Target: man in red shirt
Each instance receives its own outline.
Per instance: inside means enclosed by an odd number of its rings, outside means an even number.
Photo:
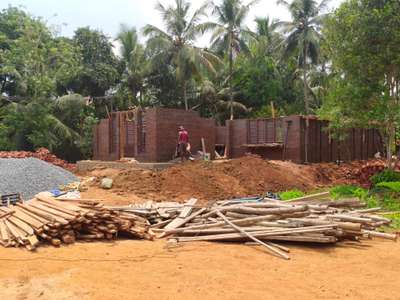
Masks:
[[[189,155],[188,147],[189,145],[189,137],[188,133],[183,126],[180,126],[178,132],[178,154],[181,158],[181,161],[188,159]]]

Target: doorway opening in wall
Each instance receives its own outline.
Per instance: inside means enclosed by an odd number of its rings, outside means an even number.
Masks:
[[[225,144],[216,144],[215,147],[215,155],[216,159],[219,159],[226,158],[226,148]]]

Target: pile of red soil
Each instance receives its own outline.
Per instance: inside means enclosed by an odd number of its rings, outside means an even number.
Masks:
[[[259,195],[267,191],[277,192],[291,189],[310,190],[315,188],[327,181],[331,182],[331,179],[320,180],[320,177],[325,179],[326,175],[322,174],[312,166],[307,166],[286,162],[270,162],[253,155],[249,155],[241,158],[219,163],[215,162],[188,162],[181,165],[174,166],[162,171],[152,171],[136,169],[122,171],[114,177],[114,189],[119,193],[133,193],[138,196],[147,199],[163,201],[168,200],[184,200],[193,197],[203,200],[218,200],[251,195]]]
[[[23,158],[34,157],[52,164],[63,168],[71,171],[75,169],[75,164],[72,164],[60,159],[50,152],[48,149],[44,148],[39,148],[36,152],[22,151],[0,151],[0,158]]]

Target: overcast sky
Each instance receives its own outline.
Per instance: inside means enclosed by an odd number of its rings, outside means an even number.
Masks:
[[[158,26],[162,26],[158,13],[154,8],[157,2],[156,0],[0,0],[0,9],[6,8],[10,5],[15,6],[21,6],[29,11],[33,15],[42,17],[47,20],[50,24],[61,25],[61,35],[72,36],[75,29],[82,26],[90,26],[91,28],[100,29],[105,33],[111,37],[115,37],[121,23],[123,23],[140,28],[149,23]],[[284,7],[277,5],[275,0],[262,0],[253,7],[248,18],[248,24],[251,28],[255,16],[265,16],[269,15],[273,18],[278,18],[282,20],[288,19],[290,16]],[[334,8],[344,0],[332,0],[330,5]],[[195,0],[191,0],[194,8],[200,6],[203,1]],[[174,0],[161,0],[162,4],[166,5],[174,3]],[[244,3],[249,3],[245,0]]]
[[[76,28],[84,26],[89,26],[94,29],[99,29],[114,39],[121,23],[125,23],[131,26],[136,26],[138,29],[149,23],[158,26],[162,27],[162,25],[159,14],[154,8],[158,0],[0,0],[0,9],[6,8],[10,5],[15,6],[21,6],[34,15],[42,17],[52,25],[57,25],[61,35],[72,36]],[[291,17],[284,7],[277,5],[275,0],[262,0],[252,8],[247,21],[249,27],[254,29],[254,23],[253,21],[256,16],[268,16],[283,20],[287,20]],[[204,1],[192,0],[192,7],[196,8],[201,5]],[[336,7],[344,0],[331,0],[331,7]],[[175,2],[174,0],[161,0],[160,2],[165,5],[171,4]],[[244,0],[244,4],[249,2]]]

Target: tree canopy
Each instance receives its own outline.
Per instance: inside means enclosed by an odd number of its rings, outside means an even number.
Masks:
[[[32,149],[44,146],[70,160],[91,156],[92,127],[112,111],[130,109],[136,106],[159,106],[197,110],[202,116],[213,117],[221,124],[234,117],[271,117],[270,103],[274,102],[278,115],[315,113],[331,121],[331,126],[340,130],[352,126],[379,127],[387,146],[387,156],[391,156],[398,130],[399,119],[400,43],[400,3],[396,0],[346,0],[334,11],[327,10],[328,0],[278,0],[277,3],[285,7],[291,15],[290,21],[278,20],[268,12],[258,12],[256,20],[250,20],[249,15],[256,1],[235,0],[207,1],[195,8],[189,0],[176,0],[170,5],[157,4],[155,10],[163,25],[159,27],[149,24],[140,29],[122,24],[117,36],[108,36],[101,31],[87,27],[77,28],[72,37],[60,36],[47,21],[20,8],[12,7],[0,11],[0,149]],[[205,39],[209,40],[208,46],[201,46]]]

